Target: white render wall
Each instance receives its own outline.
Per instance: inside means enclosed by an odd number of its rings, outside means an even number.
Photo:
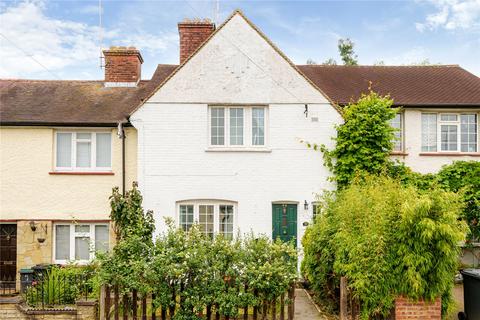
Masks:
[[[405,162],[405,164],[417,172],[424,173],[433,173],[439,171],[443,165],[451,164],[455,161],[470,161],[468,160],[480,161],[480,154],[477,149],[477,156],[457,155],[443,155],[446,154],[431,156],[433,155],[421,155],[421,136],[422,132],[421,123],[421,116],[422,112],[442,112],[446,113],[450,112],[457,113],[477,113],[478,122],[480,119],[480,109],[443,109],[437,110],[429,108],[421,109],[412,109],[404,109],[404,137],[405,153],[408,155],[393,157]],[[477,148],[480,148],[480,140],[477,143]],[[477,133],[479,129],[477,125]]]
[[[133,122],[138,131],[139,181],[144,197],[144,208],[154,210],[158,232],[164,230],[163,217],[171,217],[177,220],[176,201],[193,199],[219,199],[237,202],[238,211],[235,220],[236,230],[243,234],[251,231],[272,236],[272,203],[278,201],[298,202],[297,234],[300,240],[305,229],[303,222],[311,222],[312,214],[311,202],[315,200],[316,194],[325,189],[331,189],[332,185],[326,180],[330,172],[324,167],[321,153],[308,148],[299,141],[303,139],[332,146],[331,137],[335,135],[334,124],[341,121],[339,114],[328,104],[309,104],[309,117],[305,117],[303,104],[271,104],[268,109],[269,152],[236,152],[208,151],[208,104],[158,104],[146,104]],[[303,209],[305,199],[309,204],[308,212]],[[312,117],[318,118],[318,122],[313,122]]]

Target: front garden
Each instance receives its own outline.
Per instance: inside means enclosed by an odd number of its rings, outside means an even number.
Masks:
[[[422,175],[414,172],[402,163],[392,161],[390,155],[394,140],[394,130],[388,123],[399,110],[392,108],[393,100],[371,92],[345,108],[344,113],[345,123],[337,127],[336,147],[328,151],[325,146],[306,143],[312,148],[323,152],[326,165],[330,168],[333,174],[331,179],[337,183],[338,191],[321,194],[316,221],[308,229],[302,241],[305,253],[302,265],[302,273],[309,283],[318,301],[334,312],[339,311],[340,278],[346,279],[346,289],[350,296],[350,303],[356,305],[362,319],[385,319],[391,316],[397,298],[404,297],[414,301],[432,301],[440,297],[444,317],[452,307],[452,289],[459,264],[460,244],[478,240],[480,232],[480,162],[460,161],[445,167],[438,173]]]

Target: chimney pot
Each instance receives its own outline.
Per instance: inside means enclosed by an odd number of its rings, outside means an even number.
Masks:
[[[107,50],[103,51],[105,59],[105,86],[111,87],[122,86],[136,86],[141,78],[141,64],[144,62],[139,50],[134,47],[112,46]]]
[[[180,39],[180,63],[182,63],[196,51],[206,40],[215,30],[215,24],[209,19],[184,19],[183,22],[178,23],[178,28]]]

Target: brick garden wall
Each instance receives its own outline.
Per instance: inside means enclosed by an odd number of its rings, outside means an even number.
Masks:
[[[0,301],[0,320],[28,320],[32,319],[39,320],[97,320],[97,301],[77,301],[76,308],[69,310],[36,310],[26,309],[24,305],[22,305],[20,299],[12,299],[8,301]]]
[[[418,301],[413,301],[409,299],[402,297],[398,297],[395,302],[395,320],[441,320],[441,299],[439,298],[432,302],[427,302],[422,300]]]

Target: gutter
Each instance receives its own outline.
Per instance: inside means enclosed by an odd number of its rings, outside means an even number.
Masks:
[[[126,152],[125,141],[126,137],[124,129],[124,123],[120,122],[119,121],[117,128],[117,133],[118,137],[122,140],[122,152],[121,150],[122,156],[122,193],[125,197],[126,189]]]

